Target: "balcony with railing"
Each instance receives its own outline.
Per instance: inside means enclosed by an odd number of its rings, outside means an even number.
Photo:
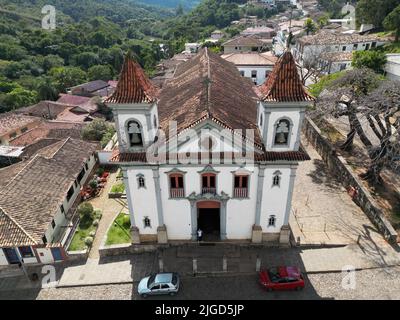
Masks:
[[[170,191],[170,197],[173,198],[184,198],[185,195],[184,188],[171,188]]]
[[[202,194],[211,194],[215,195],[216,193],[216,188],[210,187],[203,187],[202,190]]]
[[[234,188],[234,198],[247,198],[248,196],[248,188]]]

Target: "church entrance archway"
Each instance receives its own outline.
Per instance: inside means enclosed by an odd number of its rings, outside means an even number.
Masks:
[[[212,242],[220,240],[221,230],[221,223],[220,210],[221,206],[220,202],[216,201],[201,201],[197,203],[197,225],[203,232],[203,241],[208,241]]]

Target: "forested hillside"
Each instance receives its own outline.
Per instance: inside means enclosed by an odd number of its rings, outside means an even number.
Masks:
[[[159,6],[169,8],[177,8],[181,6],[187,10],[191,9],[198,5],[201,1],[202,0],[138,0],[141,2],[146,4]]]
[[[213,30],[230,26],[231,21],[240,19],[245,12],[237,6],[247,0],[205,0],[188,14],[172,9],[157,8],[131,0],[73,0],[69,1],[57,0],[0,0],[0,113],[36,103],[41,100],[53,100],[67,88],[83,82],[98,79],[108,80],[117,78],[126,51],[131,50],[150,77],[160,60],[182,50],[186,41],[198,41],[210,36]],[[57,29],[52,31],[41,29],[41,7],[46,4],[53,4],[57,11]],[[228,33],[239,32],[234,28],[227,28]],[[166,51],[161,50],[160,44],[165,44]]]

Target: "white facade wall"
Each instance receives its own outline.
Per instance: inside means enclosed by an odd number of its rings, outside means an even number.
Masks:
[[[260,85],[264,83],[266,79],[266,75],[267,71],[271,72],[273,68],[273,66],[243,66],[237,65],[237,67],[240,72],[244,72],[244,77],[249,78],[254,82],[254,80],[252,76],[252,72],[255,71],[257,72],[257,75],[255,79],[257,85]]]
[[[259,103],[258,114],[258,122],[260,125],[260,118],[263,113],[263,120],[262,127],[260,128],[266,149],[270,151],[286,151],[295,150],[296,143],[298,143],[299,135],[299,130],[302,123],[301,114],[301,108],[299,107],[286,108],[282,106],[282,107],[274,109],[268,116],[264,110],[267,110],[268,104]],[[276,145],[274,144],[275,134],[276,127],[280,119],[286,119],[290,121],[291,125],[289,136],[289,144],[286,146]]]
[[[385,67],[385,70],[387,74],[387,77],[392,80],[400,80],[400,54],[388,54],[387,57],[387,63]]]
[[[4,253],[2,249],[0,249],[0,266],[3,265],[8,265],[8,262]]]
[[[370,41],[366,42],[362,42],[342,44],[322,45],[307,45],[303,46],[299,41],[293,50],[293,54],[297,61],[302,62],[303,60],[307,60],[311,56],[317,56],[322,53],[333,52],[344,52],[363,51],[372,49],[373,42],[376,42],[376,48],[383,45],[387,42],[379,41]],[[357,46],[355,49],[355,44]]]
[[[271,165],[266,168],[265,172],[263,194],[261,208],[261,220],[260,224],[264,233],[279,233],[284,223],[284,219],[286,211],[287,197],[289,190],[290,177],[291,171],[289,165]],[[280,186],[273,186],[273,176],[278,170],[281,174]],[[268,226],[268,220],[271,215],[276,216],[276,222],[275,227]]]
[[[250,239],[252,234],[252,228],[255,223],[256,213],[256,205],[258,178],[258,167],[245,168],[249,173],[249,198],[243,199],[233,199],[234,177],[233,172],[239,170],[240,166],[223,166],[217,165],[212,168],[218,172],[216,184],[218,194],[225,193],[231,198],[227,201],[227,216],[226,223],[227,239]],[[265,171],[264,184],[262,195],[261,225],[264,233],[278,233],[284,222],[291,171],[289,164],[284,165],[269,165]],[[134,212],[134,219],[141,235],[157,235],[158,220],[157,203],[152,169],[148,167],[128,169],[128,174]],[[192,232],[191,219],[191,207],[188,199],[170,199],[168,172],[175,168],[171,165],[159,168],[164,222],[167,228],[168,238],[174,240],[190,240]],[[195,191],[196,195],[201,193],[201,173],[205,166],[178,166],[179,170],[184,173],[184,180],[185,198]],[[273,175],[277,171],[281,172],[281,186],[272,187]],[[145,178],[146,188],[138,188],[136,174],[142,174]],[[276,215],[276,227],[268,227],[268,219],[270,215]],[[151,228],[145,228],[143,220],[147,216],[151,221]]]
[[[140,233],[145,235],[156,234],[159,223],[158,221],[157,204],[155,186],[153,175],[153,171],[150,166],[147,168],[131,168],[127,170],[129,188],[126,188],[127,192],[127,197],[131,197],[131,202],[133,206],[133,218],[131,214],[131,221],[135,221],[136,225],[139,229]],[[139,188],[137,174],[143,175],[145,180],[145,188]],[[151,222],[151,227],[144,227],[144,221],[145,217],[149,218]]]

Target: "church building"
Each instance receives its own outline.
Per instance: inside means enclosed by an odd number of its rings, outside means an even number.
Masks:
[[[234,65],[204,48],[192,59],[178,66],[173,78],[167,82],[161,91],[156,88],[128,53],[126,57],[115,93],[105,102],[113,111],[118,137],[119,147],[110,160],[122,167],[132,228],[132,240],[133,244],[150,243],[166,244],[170,241],[196,241],[199,228],[203,231],[203,241],[250,241],[254,243],[271,242],[289,244],[289,220],[294,183],[299,162],[310,159],[301,146],[300,135],[306,109],[314,100],[302,85],[291,53],[287,51],[280,58],[264,84],[256,88],[248,79],[242,77]]]

